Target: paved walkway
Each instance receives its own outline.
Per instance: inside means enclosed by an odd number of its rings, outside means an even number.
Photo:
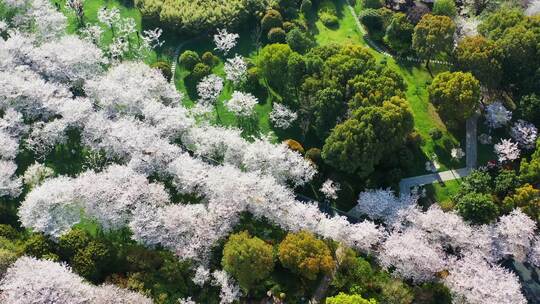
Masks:
[[[406,178],[402,179],[399,184],[400,192],[401,196],[409,195],[412,187],[435,183],[436,182],[443,182],[458,179],[467,176],[477,165],[477,125],[478,115],[475,115],[466,121],[466,167],[459,169],[446,171]]]
[[[178,58],[183,47],[187,44],[193,41],[201,38],[203,36],[199,36],[197,37],[191,38],[182,42],[178,44],[176,48],[173,56],[173,60],[171,66],[171,70],[172,76],[170,82],[173,85],[175,85],[175,72],[177,67],[178,59]]]

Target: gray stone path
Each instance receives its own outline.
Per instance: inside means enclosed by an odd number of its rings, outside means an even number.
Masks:
[[[187,44],[193,41],[201,38],[201,36],[199,36],[184,41],[178,44],[176,48],[173,56],[173,60],[171,64],[171,70],[172,76],[170,82],[173,85],[175,85],[175,72],[177,67],[178,59],[178,58],[183,47]]]
[[[402,179],[399,184],[400,191],[400,195],[404,196],[409,194],[412,187],[435,183],[436,182],[443,182],[458,179],[467,176],[477,165],[477,125],[478,115],[475,115],[466,121],[466,167],[461,169],[451,170],[429,174],[406,178]]]

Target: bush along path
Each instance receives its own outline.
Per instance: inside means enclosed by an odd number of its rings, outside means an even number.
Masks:
[[[350,0],[347,1],[347,6],[354,18],[357,27],[362,35],[368,46],[377,52],[384,56],[392,58],[398,61],[407,61],[419,63],[424,62],[419,58],[409,56],[405,57],[397,56],[393,55],[386,51],[374,41],[370,38],[367,32],[364,27],[359,20],[360,20],[352,5],[350,4]],[[450,66],[452,64],[446,61],[434,60],[430,61],[430,62],[441,65],[446,65]]]

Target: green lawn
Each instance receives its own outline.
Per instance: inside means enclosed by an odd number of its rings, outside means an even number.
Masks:
[[[452,209],[454,204],[450,199],[459,191],[461,183],[460,179],[449,181],[443,182],[439,182],[425,186],[427,193],[427,199],[434,203],[438,203],[443,209],[447,210]]]
[[[352,44],[350,43],[366,45],[361,33],[356,26],[354,18],[346,4],[346,0],[339,0],[336,5],[340,19],[339,22],[339,26],[335,28],[328,28],[319,20],[317,20],[310,30],[314,33],[317,43],[321,45],[332,43],[345,44]]]

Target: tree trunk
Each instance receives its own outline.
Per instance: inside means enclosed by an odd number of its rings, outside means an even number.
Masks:
[[[430,63],[430,59],[429,57],[426,61],[426,68],[428,71],[431,77],[433,78],[433,74],[431,70]]]

